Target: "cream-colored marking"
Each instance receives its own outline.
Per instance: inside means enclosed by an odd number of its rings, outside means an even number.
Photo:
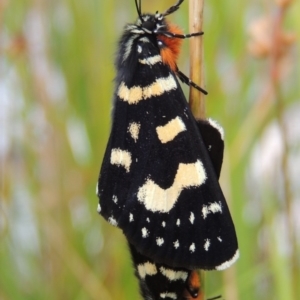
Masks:
[[[222,241],[221,237],[217,237],[217,238],[221,243]]]
[[[133,122],[129,124],[128,128],[128,132],[129,132],[131,136],[134,139],[135,143],[138,139],[139,134],[141,125],[139,124],[141,123],[137,123]]]
[[[206,218],[209,213],[208,207],[205,205],[203,205],[202,210],[202,215],[205,220]]]
[[[162,227],[165,227],[166,225],[165,221],[162,222]]]
[[[124,82],[122,82],[119,87],[118,92],[118,96],[124,101],[129,103],[130,104],[136,104],[141,100],[143,100],[143,90],[142,88],[138,86],[134,86],[130,88],[127,87]]]
[[[115,165],[122,166],[125,168],[127,173],[130,171],[130,167],[132,162],[131,155],[131,153],[125,150],[121,150],[120,148],[113,148],[111,152],[111,156],[110,160],[111,164]]]
[[[143,228],[142,228],[141,232],[142,230],[142,237],[145,238],[149,236],[149,232],[145,227]]]
[[[132,50],[132,46],[134,41],[138,36],[137,34],[133,35],[132,35],[130,39],[127,42],[125,47],[125,51],[123,57],[123,62],[127,59],[129,55]]]
[[[166,143],[173,140],[179,133],[185,131],[186,129],[186,127],[184,123],[181,118],[177,116],[177,117],[168,122],[166,125],[156,127],[156,131],[159,139],[161,142],[162,143]]]
[[[130,213],[129,216],[129,221],[132,222],[134,221],[134,218],[132,213]]]
[[[138,40],[141,41],[145,43],[150,43],[150,42],[149,38],[145,37],[143,37]]]
[[[100,213],[101,211],[101,207],[99,203],[97,207],[97,212]]]
[[[193,212],[190,213],[190,218],[189,219],[192,225],[194,223],[195,217]]]
[[[221,139],[224,140],[224,130],[219,123],[214,120],[209,118],[208,120],[209,124],[218,130],[221,136]]]
[[[222,212],[222,209],[220,204],[216,202],[212,203],[211,202],[209,210],[213,213],[220,212]]]
[[[111,225],[116,226],[118,225],[117,221],[113,218],[115,217],[110,217],[109,216],[108,221]]]
[[[174,245],[175,250],[176,249],[179,248],[180,244],[178,240],[177,240],[173,243]]]
[[[98,196],[99,191],[98,188],[98,182],[96,185],[96,195]]]
[[[210,244],[210,240],[209,239],[205,239],[204,249],[207,251],[208,251]]]
[[[130,31],[132,32],[130,33],[140,34],[138,35],[143,34],[144,34],[144,30],[138,29],[134,29]]]
[[[150,223],[150,219],[148,218],[145,220],[149,223]]]
[[[148,86],[142,87],[138,86],[134,86],[130,88],[127,87],[123,81],[118,88],[118,95],[120,99],[126,102],[131,105],[132,104],[136,104],[142,100],[146,100],[152,97],[161,95],[166,92],[177,88],[176,81],[171,73],[168,77],[164,78],[157,78],[153,83]]]
[[[196,248],[194,243],[192,243],[189,248],[190,252],[195,252],[195,250]]]
[[[231,266],[239,257],[239,250],[237,250],[233,257],[227,261],[223,263],[215,268],[217,270],[223,270]],[[219,250],[222,251],[222,250],[223,249]]]
[[[144,58],[146,59],[139,59],[139,61],[141,64],[154,65],[157,63],[163,62],[162,61],[161,56],[159,55],[155,55],[155,56]]]
[[[156,275],[157,273],[157,269],[154,263],[147,262],[143,264],[139,264],[137,267],[140,278],[145,279],[146,275],[151,276]]]
[[[117,203],[118,201],[118,199],[116,195],[113,195],[112,199],[114,203]]]
[[[212,204],[211,202],[208,206],[204,205],[203,205],[202,209],[202,213],[203,219],[206,219],[207,215],[211,213],[215,213],[219,212],[222,213],[222,208],[220,203],[214,202]]]
[[[160,246],[164,243],[164,239],[159,237],[157,238],[156,239],[157,245]]]
[[[197,160],[195,163],[185,164],[180,163],[172,186],[166,189],[163,189],[150,179],[147,179],[143,186],[139,188],[137,196],[138,200],[145,205],[146,209],[155,212],[157,211],[162,212],[169,212],[174,206],[179,197],[182,190],[186,188],[199,186],[204,183],[207,177],[201,161]]]
[[[176,224],[179,228],[180,225],[180,219],[177,219]]]
[[[171,269],[167,269],[163,267],[160,267],[160,272],[171,281],[181,280],[185,281],[187,279],[188,275],[188,273],[183,271],[175,271]]]
[[[170,298],[176,300],[177,298],[177,297],[176,293],[166,292],[164,293],[160,293],[160,297],[164,299],[166,298]]]

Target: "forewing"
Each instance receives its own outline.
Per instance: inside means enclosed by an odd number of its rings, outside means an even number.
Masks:
[[[101,170],[98,185],[98,194],[100,198],[99,213],[112,224],[121,228],[129,241],[142,254],[148,256],[158,263],[164,263],[173,267],[211,269],[224,269],[235,261],[238,255],[237,244],[234,226],[214,169],[205,146],[193,117],[190,112],[183,94],[175,76],[170,72],[169,68],[159,61],[159,52],[156,46],[143,38],[133,45],[137,61],[136,70],[130,80],[117,82],[116,95],[112,129]]]

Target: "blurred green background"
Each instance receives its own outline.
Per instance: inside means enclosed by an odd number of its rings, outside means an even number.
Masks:
[[[104,300],[140,299],[125,240],[120,231],[105,222],[96,212],[97,202],[95,187],[109,132],[114,72],[113,64],[117,41],[126,22],[133,22],[137,16],[133,0],[104,1],[100,0],[1,0],[0,5],[0,125],[1,192],[0,215],[0,299],[97,299]],[[226,139],[225,159],[221,177],[221,185],[229,203],[239,239],[241,257],[233,267],[223,272],[207,272],[207,296],[222,294],[226,300],[299,299],[300,221],[300,83],[299,66],[300,2],[287,0],[235,1],[205,0],[204,23],[205,73],[208,95],[206,103],[207,115],[219,121],[225,129]],[[142,0],[143,12],[165,11],[175,0]],[[169,18],[188,32],[188,0],[179,11]],[[179,64],[182,71],[189,74],[188,42],[185,42]]]

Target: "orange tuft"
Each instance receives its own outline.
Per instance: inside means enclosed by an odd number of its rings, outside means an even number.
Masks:
[[[158,35],[158,40],[160,40],[164,43],[165,47],[161,48],[160,52],[162,59],[163,63],[168,65],[169,66],[171,70],[175,72],[177,69],[176,61],[177,61],[179,55],[182,42],[182,39],[178,38],[173,38],[167,37],[163,35]],[[183,34],[183,32],[180,28],[175,25],[171,24],[167,24],[168,31],[175,34]]]
[[[200,279],[199,275],[197,271],[192,271],[189,276],[187,284],[187,287],[184,292],[184,299],[189,300],[193,299],[194,300],[198,300],[202,299],[202,294],[200,290]]]

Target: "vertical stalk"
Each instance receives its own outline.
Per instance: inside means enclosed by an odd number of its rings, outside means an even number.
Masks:
[[[202,36],[190,38],[190,79],[197,84],[202,87],[204,87],[203,54],[203,40]],[[201,32],[203,27],[203,18],[204,0],[189,0],[189,33],[197,32]],[[189,103],[191,110],[193,114],[196,119],[205,119],[206,115],[205,106],[205,99],[204,94],[196,89],[191,87],[189,95]],[[202,269],[200,272],[200,290],[198,295],[197,300],[205,300],[205,273]]]
[[[204,88],[203,53],[203,40],[202,36],[198,37],[190,38],[190,79],[200,86]],[[189,0],[189,30],[191,33],[196,32],[201,32],[203,27],[203,18],[204,0]],[[205,119],[205,95],[196,89],[194,88],[190,88],[189,103],[193,114],[196,119]]]

